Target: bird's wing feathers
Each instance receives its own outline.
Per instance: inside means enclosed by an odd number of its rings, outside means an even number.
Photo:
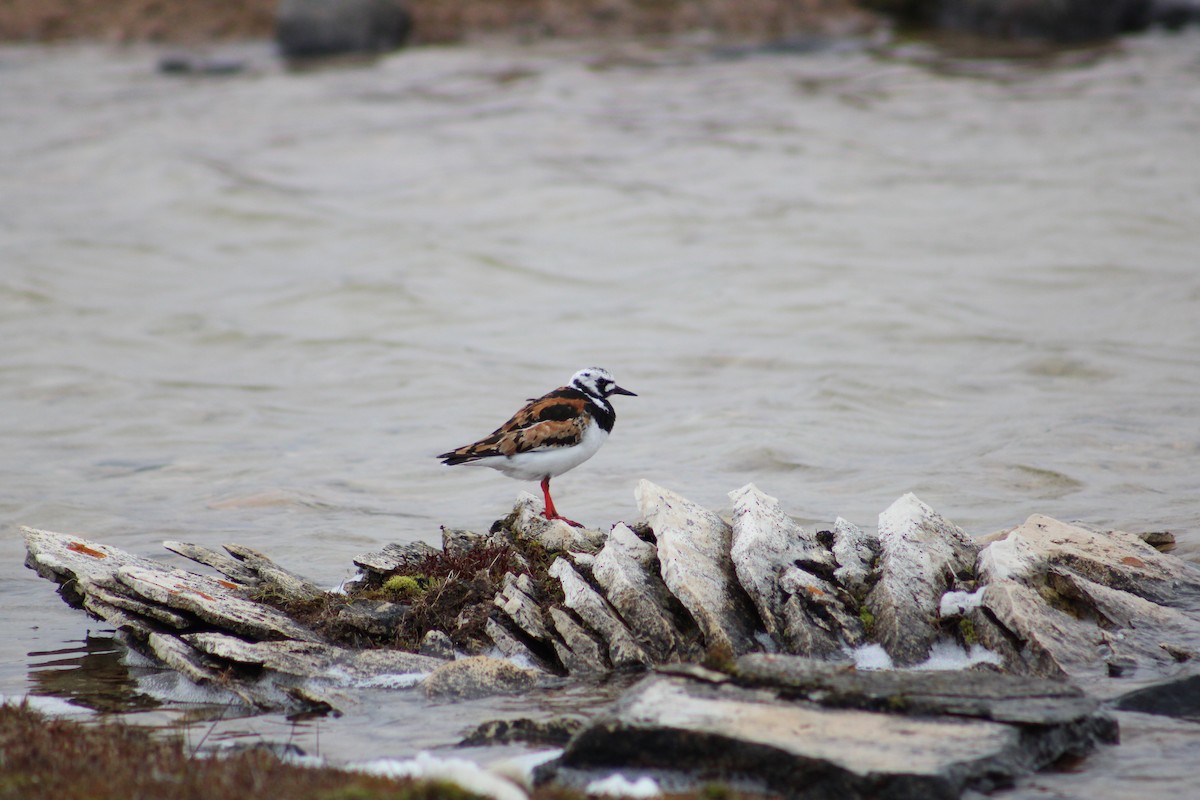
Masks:
[[[527,404],[502,426],[485,438],[439,456],[448,464],[456,464],[492,456],[508,456],[548,448],[574,445],[581,440],[590,422],[586,398],[576,390],[564,387],[556,390]]]

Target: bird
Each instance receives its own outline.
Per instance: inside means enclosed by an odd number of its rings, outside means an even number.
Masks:
[[[608,398],[613,395],[638,396],[633,392],[620,387],[606,369],[591,367],[576,371],[568,384],[530,401],[501,426],[483,439],[436,456],[447,466],[462,464],[488,466],[518,480],[539,480],[544,496],[544,517],[548,520],[560,520],[577,528],[583,525],[558,514],[550,493],[550,480],[578,466],[595,454],[607,438],[615,423],[615,411]]]

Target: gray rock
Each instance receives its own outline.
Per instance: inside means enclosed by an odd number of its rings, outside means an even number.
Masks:
[[[731,527],[713,513],[649,481],[641,480],[634,492],[642,515],[655,532],[662,578],[668,588],[687,610],[699,627],[708,648],[726,648],[735,655],[759,649],[753,635],[758,623],[754,606],[736,580],[730,553],[732,534]]]
[[[837,586],[793,565],[787,568],[778,581],[779,588],[786,598],[782,611],[784,625],[782,636],[787,653],[809,656],[841,657],[844,644],[853,647],[861,644],[864,637],[862,622],[853,608],[853,601]]]
[[[369,636],[380,637],[394,633],[400,625],[409,607],[402,604],[376,601],[357,601],[338,609],[337,618],[343,624],[356,629]]]
[[[602,651],[601,644],[594,639],[566,611],[554,606],[549,612],[552,622],[562,641],[554,639],[552,643],[562,663],[571,675],[606,672],[610,666]]]
[[[646,678],[626,693],[609,714],[589,724],[570,740],[560,760],[540,769],[536,779],[575,783],[606,770],[633,766],[687,773],[695,781],[730,780],[749,776],[762,782],[764,790],[789,796],[837,800],[861,798],[956,798],[967,788],[987,791],[1068,754],[1082,755],[1100,741],[1113,741],[1116,725],[1070,687],[1065,693],[1043,683],[1024,691],[1010,682],[990,691],[984,684],[994,676],[980,672],[974,687],[1003,702],[1008,692],[1017,691],[1029,700],[1032,720],[1000,721],[985,708],[969,707],[960,715],[959,673],[944,677],[938,688],[928,690],[916,714],[905,714],[903,703],[891,703],[888,713],[847,707],[835,678],[807,700],[796,700],[794,686],[778,688],[760,671],[753,688],[696,681],[677,676],[656,675]],[[910,691],[934,682],[926,673],[888,673],[888,688],[871,688],[872,673],[860,673],[849,693],[864,691],[879,698],[906,698]],[[949,694],[950,713],[929,714],[942,690]],[[1045,715],[1031,712],[1040,703]]]
[[[277,43],[285,56],[291,58],[317,57],[347,53],[378,53],[398,48],[406,41],[411,29],[411,16],[403,6],[394,0],[282,0],[277,8],[275,35]]]
[[[237,560],[258,577],[260,590],[269,589],[281,598],[291,601],[303,601],[316,598],[325,593],[320,587],[277,564],[266,556],[250,548],[235,544],[228,544],[223,547]]]
[[[196,544],[174,541],[163,541],[163,547],[193,561],[211,567],[226,576],[229,580],[249,589],[257,588],[260,582],[259,576],[245,563],[224,553]]]
[[[458,701],[502,694],[511,694],[526,691],[534,687],[540,676],[538,672],[520,667],[508,661],[482,656],[477,656],[450,662],[444,662],[425,679],[423,686],[426,696],[433,700],[446,701]]]
[[[972,572],[978,548],[962,530],[945,520],[910,492],[899,499],[880,515],[878,528],[882,554],[879,561],[879,579],[865,601],[874,619],[872,634],[899,666],[914,665],[926,659],[939,634],[937,613],[941,595],[951,588],[955,574]]]
[[[537,542],[551,552],[565,552],[596,553],[605,544],[606,535],[598,530],[572,526],[562,520],[548,520],[543,516],[544,508],[542,500],[527,492],[520,492],[513,511],[513,526],[518,535]]]
[[[737,579],[757,609],[759,617],[768,633],[777,643],[793,652],[804,652],[789,634],[784,608],[789,592],[781,586],[781,575],[801,564],[814,564],[831,574],[835,566],[832,554],[816,540],[815,536],[783,513],[776,498],[766,495],[751,483],[728,494],[733,503],[732,536],[730,554]]]
[[[453,642],[445,632],[437,630],[430,630],[425,634],[419,649],[419,654],[443,660],[453,660],[456,654]]]
[[[464,529],[453,529],[442,526],[441,530],[442,540],[442,549],[445,554],[454,557],[461,556],[474,550],[486,547],[491,543],[489,534],[482,534]]]
[[[612,530],[604,547],[591,563],[592,573],[608,600],[628,625],[637,642],[657,664],[697,656],[698,632],[691,620],[667,588],[660,575],[656,547],[640,539],[624,523],[618,523]]]
[[[417,541],[403,544],[391,543],[387,544],[380,550],[359,555],[352,560],[354,564],[368,573],[379,578],[397,569],[415,566],[430,557],[440,555],[441,551],[425,542]]]
[[[1156,0],[994,0],[936,0],[931,6],[935,24],[941,28],[999,38],[1048,40],[1063,43],[1075,43],[1105,39],[1132,31],[1145,29],[1155,18]]]
[[[507,658],[523,662],[536,667],[544,671],[551,671],[549,665],[502,625],[489,617],[485,624],[485,633],[493,642],[502,654]]]
[[[614,668],[649,666],[653,661],[637,643],[626,626],[613,612],[602,597],[580,576],[566,559],[559,557],[550,565],[549,574],[560,581],[564,594],[564,605],[571,609],[603,639],[608,649],[608,656]]]
[[[978,574],[983,586],[978,606],[967,614],[978,641],[1000,654],[1007,670],[1038,675],[1098,678],[1140,672],[1152,676],[1170,674],[1178,660],[1174,653],[1200,646],[1200,614],[1195,609],[1195,599],[1200,592],[1200,570],[1182,560],[1162,554],[1132,535],[1118,532],[1100,533],[1035,514],[1002,540],[991,543],[979,556]]]
[[[834,571],[835,580],[859,599],[863,598],[869,588],[869,581],[875,560],[880,552],[881,546],[878,539],[875,535],[863,532],[859,527],[838,516],[835,522],[832,551],[839,566]]]
[[[547,641],[550,635],[545,623],[542,609],[536,601],[521,588],[516,578],[509,573],[500,593],[495,596],[494,603],[523,631],[536,640]]]
[[[1193,668],[1166,680],[1125,694],[1116,699],[1113,704],[1116,709],[1170,717],[1200,722],[1200,672]]]

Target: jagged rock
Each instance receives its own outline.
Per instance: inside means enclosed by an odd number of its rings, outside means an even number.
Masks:
[[[879,579],[865,601],[873,617],[873,636],[887,651],[898,666],[909,666],[925,660],[938,636],[937,611],[942,594],[952,587],[956,575],[970,573],[973,569],[978,548],[962,530],[945,520],[910,492],[899,499],[880,515],[878,528],[882,554],[879,561]]]
[[[284,568],[262,554],[250,548],[241,545],[229,544],[223,547],[236,559],[258,577],[260,590],[267,587],[283,599],[290,601],[301,601],[310,600],[323,594],[323,590],[311,582]]]
[[[560,759],[538,769],[534,779],[577,785],[613,767],[666,770],[691,776],[693,782],[753,778],[767,791],[795,797],[836,800],[863,798],[955,798],[966,788],[987,791],[1068,754],[1080,756],[1099,742],[1115,740],[1115,722],[1097,711],[1097,704],[1072,688],[1039,682],[1026,688],[1007,679],[994,689],[986,684],[996,676],[981,672],[971,678],[985,700],[978,704],[964,703],[959,673],[843,673],[855,683],[844,689],[836,672],[805,700],[795,700],[795,682],[779,682],[761,668],[753,678],[754,688],[696,681],[680,676],[654,675],[640,681],[603,717],[592,722],[572,738]],[[849,708],[864,694],[888,712]],[[912,694],[921,698],[910,715],[902,699]],[[883,686],[871,685],[882,674]],[[1009,700],[1014,691],[1021,701]]]
[[[494,602],[521,630],[536,640],[546,641],[551,637],[544,622],[542,609],[534,599],[521,588],[516,578],[509,573],[505,577],[506,579],[501,592],[496,595]]]
[[[787,652],[797,655],[841,657],[843,645],[856,646],[863,640],[862,622],[838,587],[802,569],[793,566],[787,568],[778,580],[779,589],[786,598],[782,611],[784,625],[781,637],[786,644]]]
[[[597,632],[607,645],[609,659],[615,669],[637,666],[649,666],[653,661],[634,639],[626,626],[610,609],[605,601],[575,570],[568,561],[559,557],[550,565],[549,574],[560,581],[564,594],[564,605],[576,612],[587,625]]]
[[[690,619],[663,582],[660,575],[656,547],[638,538],[623,522],[613,528],[603,549],[595,557],[591,565],[593,575],[608,600],[626,622],[639,645],[659,664],[696,656],[698,633]]]
[[[735,655],[759,649],[754,637],[757,618],[753,605],[735,579],[730,553],[732,534],[731,527],[713,513],[694,504],[680,496],[643,479],[634,492],[642,515],[655,532],[662,578],[670,591],[684,606],[702,631],[706,646],[710,648],[726,648]]]
[[[978,574],[983,586],[975,607],[966,612],[975,636],[983,645],[999,653],[1007,670],[1049,676],[1099,677],[1115,673],[1127,675],[1138,669],[1155,676],[1169,673],[1177,661],[1170,647],[1194,647],[1200,640],[1200,615],[1194,608],[1200,592],[1200,570],[1182,560],[1163,555],[1133,535],[1117,532],[1099,533],[1036,514],[1001,540],[991,544],[979,554]]]
[[[738,580],[755,605],[768,634],[788,652],[807,655],[830,654],[840,651],[842,621],[857,622],[857,616],[841,607],[837,588],[813,573],[832,574],[836,566],[832,553],[811,533],[784,514],[777,501],[750,484],[728,495],[733,502],[733,516],[731,556]],[[860,638],[856,629],[854,639]]]
[[[354,602],[339,609],[337,615],[339,621],[370,636],[383,637],[396,631],[408,610],[408,606],[397,603],[366,600]]]
[[[121,585],[146,600],[173,609],[189,612],[205,622],[242,635],[262,639],[295,639],[305,641],[319,641],[319,636],[280,612],[264,605],[247,600],[219,581],[182,570],[164,570],[161,566],[151,569],[135,566],[126,566],[117,570],[114,577]]]
[[[224,575],[230,580],[249,589],[256,589],[260,583],[260,578],[248,565],[230,555],[200,545],[175,541],[163,541],[163,547],[193,561],[211,567]]]
[[[862,599],[869,588],[869,581],[874,563],[881,548],[878,538],[874,535],[863,532],[859,527],[838,516],[835,522],[832,551],[838,566],[834,573],[834,579],[858,599]]]
[[[503,655],[507,658],[522,662],[546,672],[552,671],[550,666],[527,646],[495,620],[489,618],[485,624],[485,632]]]
[[[535,686],[539,678],[538,672],[520,667],[508,661],[482,656],[476,656],[451,662],[444,662],[425,679],[423,686],[426,696],[431,699],[445,701],[457,701],[501,694],[510,694],[528,690]]]
[[[551,552],[567,552],[596,553],[604,544],[606,535],[599,530],[575,527],[561,520],[545,520],[543,501],[528,492],[521,492],[514,507],[512,519],[515,529],[526,538],[536,541]]]
[[[353,559],[353,563],[377,579],[400,568],[415,566],[430,557],[439,555],[441,551],[425,542],[417,541],[403,544],[388,543],[381,550],[360,555]]]
[[[429,630],[423,638],[419,650],[419,654],[445,660],[453,660],[456,654],[453,642],[447,634],[438,630]]]
[[[561,661],[570,674],[579,674],[605,672],[610,668],[599,643],[565,611],[557,607],[552,607],[549,612],[552,622],[562,641],[551,640]]]
[[[480,548],[485,547],[492,543],[492,537],[488,534],[483,534],[463,529],[453,529],[443,526],[441,530],[442,538],[442,551],[449,556],[460,556]]]
[[[404,6],[395,0],[281,0],[276,12],[275,37],[285,57],[304,58],[350,53],[370,53],[383,52],[400,47],[406,41],[412,26],[411,16]]]

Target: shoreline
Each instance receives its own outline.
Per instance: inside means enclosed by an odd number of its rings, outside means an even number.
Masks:
[[[475,37],[501,35],[523,41],[601,37],[669,37],[703,30],[722,39],[775,40],[804,35],[848,36],[878,29],[882,20],[852,0],[764,0],[751,4],[730,0],[664,0],[647,4],[622,0],[560,0],[556,3],[504,0],[411,0],[404,4],[413,14],[414,28],[411,45],[465,42]],[[219,0],[203,4],[166,4],[150,0],[17,0],[0,6],[0,43],[40,43],[90,41],[122,44],[149,43],[192,45],[273,37],[277,0]]]

